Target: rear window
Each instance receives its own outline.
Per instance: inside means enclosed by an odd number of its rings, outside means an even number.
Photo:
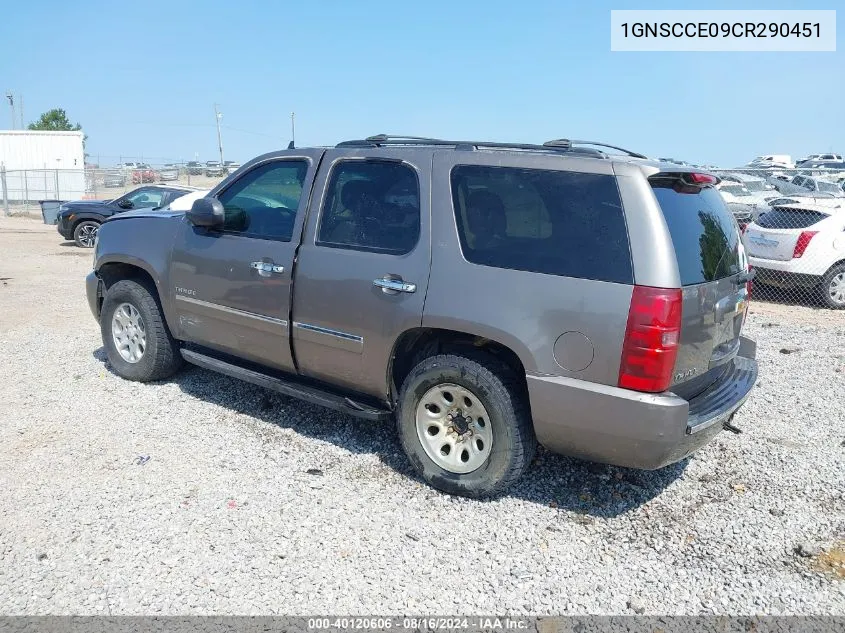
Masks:
[[[634,283],[627,230],[615,177],[609,175],[504,167],[462,165],[454,167],[451,174],[452,196],[462,251],[467,261],[486,266],[627,284]]]
[[[761,228],[790,229],[801,229],[809,227],[827,218],[827,215],[816,211],[801,209],[775,208],[758,218],[757,223]]]
[[[697,187],[682,184],[677,178],[650,178],[653,190],[665,217],[676,253],[682,285],[688,286],[717,280],[740,272],[742,267],[739,250],[740,237],[737,222],[714,187]]]

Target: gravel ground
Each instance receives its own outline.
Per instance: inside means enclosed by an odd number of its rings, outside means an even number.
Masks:
[[[451,498],[431,490],[411,474],[391,426],[354,420],[198,369],[189,369],[167,383],[143,385],[120,380],[106,367],[98,331],[85,303],[82,279],[90,266],[90,252],[63,245],[55,230],[31,220],[0,218],[0,533],[0,603],[5,614],[154,614],[476,613],[845,614],[845,580],[835,562],[845,547],[845,417],[841,399],[845,378],[845,315],[811,308],[760,303],[753,306],[747,333],[758,339],[761,380],[735,421],[741,435],[725,434],[684,463],[653,473],[589,464],[542,452],[524,481],[506,497],[488,503]]]

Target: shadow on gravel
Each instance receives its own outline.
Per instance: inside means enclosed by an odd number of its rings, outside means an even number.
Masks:
[[[376,455],[384,465],[405,476],[421,481],[405,456],[392,422],[386,423],[369,422],[278,394],[266,389],[206,370],[189,366],[167,382],[177,385],[187,395],[281,428],[289,428],[306,437],[332,443],[353,453]],[[681,477],[688,463],[688,459],[656,471],[642,471],[592,463],[550,453],[541,447],[533,464],[521,481],[508,492],[507,496],[546,506],[570,511],[583,516],[578,521],[589,523],[592,517],[615,517],[637,508],[657,496],[673,482]],[[104,348],[100,347],[92,354],[109,372],[114,373],[107,360]],[[266,440],[278,442],[278,435]]]
[[[83,249],[77,246],[75,242],[73,241],[64,241],[59,244],[59,245],[63,247],[72,247],[77,249],[81,251],[82,252],[89,252],[89,249]]]

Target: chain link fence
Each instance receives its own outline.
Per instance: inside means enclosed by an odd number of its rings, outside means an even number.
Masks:
[[[212,188],[228,175],[229,169],[216,166],[210,168],[205,165],[168,165],[152,166],[143,164],[132,168],[125,167],[115,168],[6,170],[0,169],[0,201],[4,215],[30,215],[44,218],[44,209],[61,202],[76,200],[105,200],[114,199],[143,185],[156,184],[189,186],[204,189]]]
[[[799,169],[759,169],[713,170],[722,180],[717,187],[740,225],[743,243],[750,266],[756,271],[753,286],[753,299],[845,310],[845,180],[845,172],[823,168]]]

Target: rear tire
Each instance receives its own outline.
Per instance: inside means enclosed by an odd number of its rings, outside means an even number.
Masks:
[[[76,225],[73,234],[74,241],[76,245],[82,248],[93,248],[95,243],[97,234],[101,223],[91,220],[83,220]]]
[[[489,497],[502,494],[519,479],[529,466],[536,450],[536,442],[524,387],[510,368],[485,355],[473,358],[452,354],[443,354],[422,359],[410,372],[401,388],[397,416],[397,426],[403,447],[413,466],[426,482],[443,492],[472,498]],[[457,423],[446,419],[445,415],[457,415]],[[441,408],[428,402],[440,402]]]
[[[153,290],[145,283],[134,280],[121,280],[112,285],[106,294],[100,318],[102,340],[111,367],[121,377],[130,380],[144,382],[167,379],[180,369],[184,363],[177,341],[173,338],[162,316],[162,312]]]
[[[845,309],[845,263],[840,263],[830,268],[824,276],[821,283],[818,288],[819,298],[825,306],[831,309]]]

